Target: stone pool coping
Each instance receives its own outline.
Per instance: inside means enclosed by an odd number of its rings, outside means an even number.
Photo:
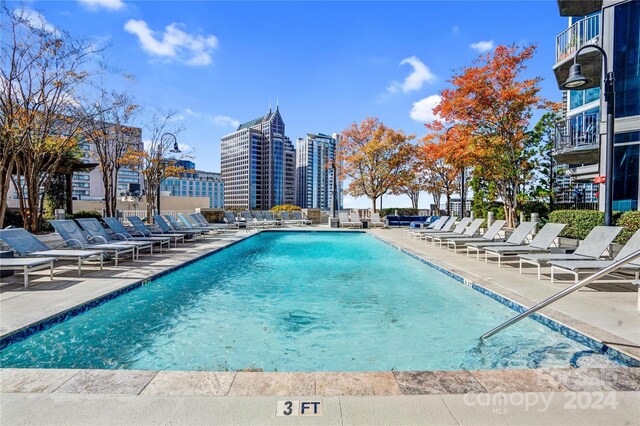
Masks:
[[[606,368],[567,368],[518,370],[440,371],[389,372],[324,372],[313,373],[247,372],[151,371],[72,369],[0,369],[0,393],[49,393],[162,395],[256,396],[302,395],[309,396],[339,396],[445,394],[467,393],[577,391],[640,391],[640,369],[621,367]],[[237,241],[232,241],[178,265],[172,266],[117,290],[53,315],[61,320],[79,307],[87,310],[92,303],[100,303],[136,288],[147,282],[213,254],[223,249],[267,230],[242,235]],[[441,267],[374,234],[378,239],[458,279],[468,285],[472,285],[469,279]],[[499,294],[474,283],[476,291],[484,290],[507,301],[514,302]],[[44,328],[50,318],[36,323]],[[337,232],[315,228],[311,230],[322,232]],[[302,229],[285,229],[285,231],[305,231]],[[6,334],[10,336],[16,337],[15,332]],[[363,232],[341,230],[339,232]],[[553,319],[561,324],[563,320]]]
[[[429,371],[359,372],[235,372],[115,370],[76,369],[0,369],[0,393],[112,394],[150,396],[217,396],[221,397],[256,396],[369,396],[500,393],[527,392],[583,392],[640,391],[640,369],[620,368],[568,368],[549,368],[521,370]]]

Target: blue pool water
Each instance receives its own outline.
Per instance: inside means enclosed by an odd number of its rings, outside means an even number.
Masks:
[[[607,360],[603,356],[590,354],[587,348],[531,320],[525,320],[478,347],[478,336],[515,314],[512,310],[436,270],[362,233],[270,232],[255,236],[9,346],[0,352],[0,367],[196,370],[237,370],[250,368],[268,371],[361,371],[384,370],[439,370],[568,367],[571,359],[586,355],[592,360]]]

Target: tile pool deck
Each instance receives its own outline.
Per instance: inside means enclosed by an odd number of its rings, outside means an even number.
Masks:
[[[0,369],[0,424],[25,423],[178,423],[189,424],[210,423],[213,418],[222,423],[292,423],[293,418],[275,417],[276,402],[297,395],[322,401],[323,417],[296,418],[295,422],[329,424],[415,424],[427,421],[440,424],[523,423],[640,424],[640,369],[602,368],[429,372],[283,373],[239,372],[199,372],[94,370]],[[117,268],[108,265],[104,271],[88,271],[78,279],[72,266],[61,268],[53,282],[40,273],[29,290],[22,290],[20,275],[0,289],[0,335],[5,335],[150,277],[227,245],[229,241],[212,240],[181,245],[167,253],[141,257],[139,262],[124,262]],[[636,306],[636,294],[614,284],[606,284],[602,290],[584,289],[543,312],[555,320],[635,356],[640,356],[640,320]],[[403,237],[402,229],[368,231],[388,242],[425,258],[512,300],[528,306],[562,289],[562,285],[537,280],[534,275],[519,275],[517,269],[508,266],[501,268]],[[617,408],[592,406],[581,410],[567,410],[567,404],[576,391],[593,395],[613,395]],[[510,395],[538,395],[538,406],[527,407]],[[548,407],[540,401],[547,394],[551,402]],[[499,397],[486,405],[484,396]],[[243,231],[236,234],[242,238],[249,235]]]

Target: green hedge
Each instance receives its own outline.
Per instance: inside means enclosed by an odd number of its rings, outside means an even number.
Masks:
[[[72,215],[74,219],[85,218],[93,218],[100,219],[102,218],[102,214],[97,211],[89,210],[82,210],[77,212],[76,212]]]
[[[640,211],[628,211],[623,213],[617,221],[616,224],[624,228],[618,236],[616,242],[623,244],[627,242],[630,238],[640,227]]]
[[[580,239],[584,239],[595,226],[600,226],[604,225],[604,213],[599,211],[585,210],[557,210],[549,213],[549,222],[567,224],[560,236],[569,238]],[[621,215],[621,212],[614,212],[612,221],[616,224]]]

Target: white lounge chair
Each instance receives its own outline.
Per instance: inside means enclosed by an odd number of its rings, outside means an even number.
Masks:
[[[372,213],[371,215],[371,219],[369,223],[370,226],[374,228],[379,227],[386,228],[386,224],[382,221],[381,221],[379,213]]]
[[[352,225],[352,227],[357,228],[363,228],[363,223],[360,219],[359,213],[352,211],[350,215],[350,221]]]
[[[24,276],[24,281],[23,283],[24,289],[28,289],[29,283],[29,272],[49,268],[50,270],[50,279],[53,280],[53,271],[55,258],[47,257],[41,257],[39,258],[0,258],[0,271],[5,270],[21,271]]]

